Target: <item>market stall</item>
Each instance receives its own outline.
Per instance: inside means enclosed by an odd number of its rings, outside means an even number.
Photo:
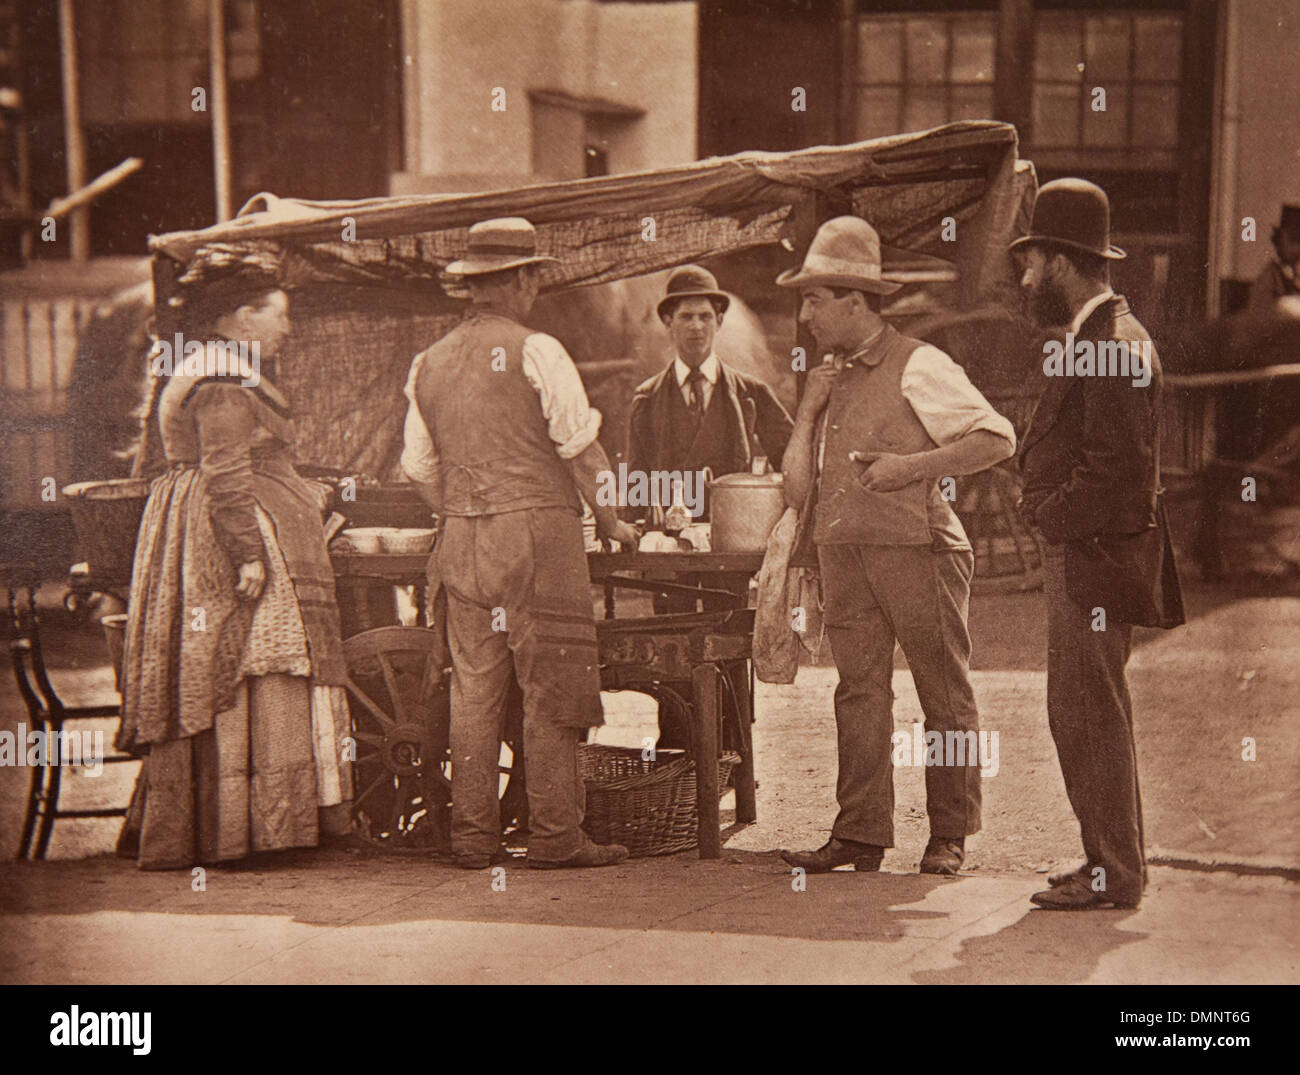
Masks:
[[[297,457],[334,486],[332,507],[354,527],[428,527],[432,521],[400,474],[404,379],[412,355],[451,329],[463,308],[441,270],[464,251],[466,228],[485,217],[525,216],[537,226],[540,248],[559,259],[542,270],[542,291],[557,293],[626,279],[738,251],[780,246],[794,262],[822,220],[848,212],[868,218],[890,246],[942,258],[956,269],[950,300],[967,309],[994,302],[1013,284],[1004,251],[1010,237],[1025,226],[1034,188],[1033,168],[1016,158],[1016,131],[1008,124],[972,120],[914,134],[781,154],[747,153],[650,172],[539,185],[491,193],[316,203],[259,195],[228,224],[151,238],[157,334],[172,333],[170,299],[184,262],[205,243],[277,243],[285,255],[295,331],[279,363],[277,383],[294,409]],[[690,821],[651,850],[673,849],[692,842],[697,819],[701,856],[719,854],[718,797],[734,750],[738,821],[754,821],[754,762],[749,731],[753,710],[748,583],[762,561],[758,548],[742,552],[599,552],[588,557],[593,581],[605,589],[605,618],[598,633],[604,687],[641,690],[684,707],[692,733],[688,759],[670,759],[662,768],[681,777],[674,807],[689,806]],[[360,741],[357,811],[370,835],[394,844],[440,838],[446,798],[446,656],[435,602],[424,627],[396,627],[392,587],[421,585],[425,555],[359,551],[345,540],[331,549],[348,649],[353,713]],[[691,575],[698,612],[626,619],[618,616],[617,590],[671,590],[678,575]],[[518,822],[521,808],[518,738],[507,732],[510,761],[502,820]],[[630,776],[657,788],[655,771],[632,757],[620,772],[597,774],[592,787],[614,788]],[[136,471],[148,474],[148,453],[142,451]],[[607,422],[601,439],[622,435]],[[806,363],[812,340],[799,338]],[[599,407],[600,384],[587,384]],[[580,360],[584,375],[601,372]]]

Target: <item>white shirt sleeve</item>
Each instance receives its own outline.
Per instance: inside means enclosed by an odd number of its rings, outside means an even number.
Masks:
[[[423,351],[413,359],[404,391],[408,404],[404,427],[404,445],[400,460],[403,471],[415,482],[425,484],[434,482],[438,476],[438,460],[431,437],[416,403],[415,388],[424,355]]]
[[[949,356],[934,346],[925,345],[913,351],[904,370],[901,382],[902,393],[934,442],[941,446],[951,443],[977,430],[986,430],[1006,439],[1014,447],[1016,442],[1013,424],[995,410],[969,379],[964,369]]]
[[[532,333],[525,339],[522,351],[522,368],[526,378],[538,394],[550,437],[560,458],[566,460],[575,458],[597,439],[601,423],[601,413],[590,406],[576,365],[561,343],[553,337],[543,333]]]

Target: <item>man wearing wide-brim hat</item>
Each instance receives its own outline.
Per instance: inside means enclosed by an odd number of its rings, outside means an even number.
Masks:
[[[656,312],[673,341],[676,356],[664,370],[636,387],[629,413],[628,471],[679,473],[698,473],[708,468],[714,476],[749,470],[756,445],[774,468],[779,468],[793,423],[770,387],[762,380],[744,375],[721,362],[713,347],[731,298],[720,289],[711,271],[689,264],[671,272]]]
[[[964,862],[965,838],[980,829],[981,807],[978,713],[969,678],[970,639],[966,622],[974,552],[951,506],[961,476],[976,473],[1014,454],[1013,426],[992,408],[956,363],[941,350],[898,332],[881,318],[882,298],[901,286],[884,278],[879,236],[865,220],[840,216],[821,225],[799,270],[783,272],[776,283],[801,292],[800,321],[808,326],[827,359],[809,372],[783,467],[787,501],[809,521],[821,571],[826,626],[839,676],[834,699],[838,739],[837,815],[829,842],[815,851],[781,852],[788,864],[820,873],[851,862],[859,871],[879,870],[885,850],[894,846],[891,683],[896,642],[907,656],[924,714],[926,734],[964,747],[926,767],[926,794],[930,833],[920,866],[922,873],[955,874]]]
[[[469,290],[472,306],[462,323],[413,360],[406,388],[409,401],[402,466],[440,518],[440,533],[429,564],[430,601],[441,585],[447,594],[447,630],[453,668],[450,739],[452,763],[452,849],[459,866],[485,869],[500,855],[499,762],[511,671],[523,690],[524,748],[530,816],[529,866],[545,867],[612,865],[627,857],[625,847],[595,845],[581,829],[585,800],[576,747],[588,728],[603,723],[596,638],[581,524],[584,500],[594,509],[599,534],[636,546],[637,532],[597,499],[598,476],[610,467],[598,440],[601,415],[590,406],[575,364],[558,340],[523,325],[539,292],[538,267],[557,259],[537,254],[534,228],[523,218],[502,218],[471,226],[467,255],[446,268]]]
[[[1138,906],[1147,880],[1130,698],[1125,677],[1134,625],[1172,627],[1183,622],[1182,602],[1163,508],[1159,500],[1160,363],[1146,330],[1110,286],[1109,267],[1126,255],[1110,241],[1110,207],[1105,191],[1091,182],[1071,177],[1047,183],[1037,194],[1030,233],[1010,246],[1034,316],[1041,326],[1066,330],[1065,339],[1049,341],[1044,348],[1042,393],[1021,449],[1022,517],[1044,540],[1044,590],[1048,614],[1047,710],[1069,799],[1080,824],[1085,861],[1077,870],[1049,877],[1050,887],[1031,898],[1040,907],[1063,910]]]

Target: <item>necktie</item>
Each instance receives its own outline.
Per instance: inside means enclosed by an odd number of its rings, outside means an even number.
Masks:
[[[702,415],[704,408],[704,395],[703,388],[705,377],[698,368],[690,370],[685,381],[688,392],[688,404],[692,412],[697,418]]]

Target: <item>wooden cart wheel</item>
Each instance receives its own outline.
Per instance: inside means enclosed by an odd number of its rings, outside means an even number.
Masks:
[[[353,812],[362,837],[387,847],[449,848],[451,795],[448,765],[449,693],[445,643],[440,632],[425,628],[393,626],[373,629],[347,639],[343,646],[348,672],[348,691],[355,743]]]
[[[343,649],[349,677],[347,686],[355,742],[353,811],[358,830],[365,839],[386,849],[433,849],[450,852],[451,762],[449,743],[450,711],[450,665],[443,633],[436,629],[394,626],[372,629],[345,640]],[[522,773],[522,699],[515,685],[511,693],[500,765],[503,827],[527,828],[527,810]]]

